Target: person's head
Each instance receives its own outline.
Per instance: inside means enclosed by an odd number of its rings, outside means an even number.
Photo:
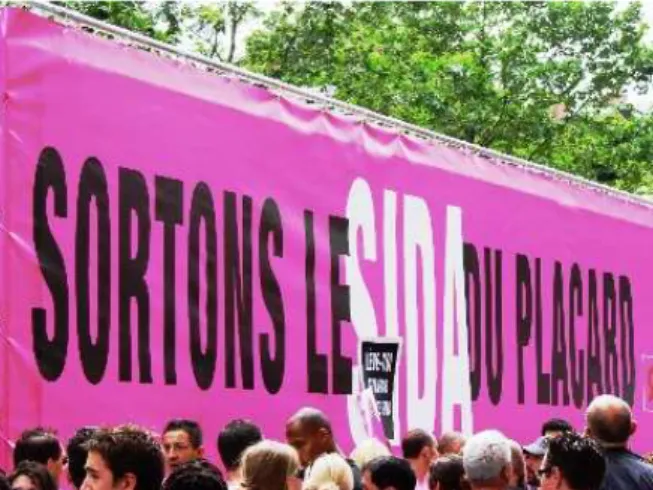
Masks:
[[[390,456],[391,452],[387,446],[377,439],[373,438],[369,438],[360,443],[351,453],[350,457],[359,468],[363,468],[366,464],[375,459],[382,456]]]
[[[88,455],[86,465],[86,476],[82,485],[81,490],[159,490],[164,477],[164,461],[161,447],[151,434],[135,426],[129,425],[124,425],[109,429],[99,429],[86,444]]]
[[[444,455],[455,454],[461,454],[463,448],[465,443],[466,439],[464,435],[458,432],[453,431],[449,431],[442,434],[438,440],[438,452],[440,456]]]
[[[549,438],[544,437],[540,437],[532,443],[523,447],[523,452],[526,469],[526,477],[527,483],[533,486],[539,486],[539,481],[538,472],[547,450]]]
[[[601,486],[606,469],[606,462],[601,450],[596,441],[571,432],[567,432],[551,440],[540,471],[541,479],[541,490],[552,490],[556,489],[569,490],[598,490]]]
[[[39,427],[37,428],[24,431],[16,442],[13,453],[13,458],[14,468],[24,461],[32,461],[45,465],[57,483],[66,463],[66,457],[63,451],[61,444],[54,431]]]
[[[627,402],[613,395],[602,395],[595,398],[588,407],[586,413],[586,424],[587,422],[586,434],[596,440],[605,448],[613,448],[626,447],[629,439],[636,430],[637,426],[633,418],[631,409]]]
[[[70,483],[77,489],[81,487],[86,474],[85,466],[87,458],[88,452],[85,446],[92,436],[97,432],[98,428],[94,427],[84,427],[77,430],[73,436],[68,442],[66,448],[68,459],[68,475]]]
[[[3,470],[0,469],[0,490],[11,490],[11,487],[8,480],[6,475]]]
[[[499,431],[487,430],[473,436],[467,441],[463,450],[463,464],[467,478],[473,488],[481,487],[502,489],[507,487],[512,475],[511,464],[511,453],[509,441]]]
[[[248,490],[300,490],[302,482],[297,476],[300,466],[298,455],[293,447],[274,441],[264,440],[247,448],[242,457],[241,467],[242,475],[242,486]]]
[[[363,490],[414,490],[416,485],[416,478],[411,466],[406,460],[391,456],[385,456],[376,459],[367,464],[362,470],[362,476]]]
[[[8,478],[9,485],[12,490],[57,490],[57,485],[53,477],[45,465],[34,461],[26,460],[19,463],[16,467],[13,472]]]
[[[176,419],[168,422],[165,427],[163,433],[163,440],[162,444],[165,458],[168,469],[172,471],[180,464],[197,459],[202,457],[204,452],[201,428],[197,422],[185,419]]]
[[[336,452],[336,447],[330,422],[324,413],[316,409],[310,408],[303,408],[290,418],[286,425],[286,437],[288,444],[295,448],[299,456],[301,465],[308,466],[321,455],[327,453]]]
[[[510,440],[511,457],[512,475],[509,485],[512,488],[524,488],[526,481],[526,468],[524,456],[522,448],[520,444],[513,440]]]
[[[541,436],[548,437],[555,437],[561,434],[568,432],[573,432],[573,428],[570,423],[563,419],[557,418],[551,418],[545,422],[542,426],[541,431]]]
[[[353,490],[354,484],[354,480],[352,471],[348,463],[343,457],[336,453],[328,453],[317,458],[311,468],[310,473],[304,482],[303,490]]]
[[[439,457],[431,466],[429,472],[429,486],[430,490],[469,490],[469,483],[466,479],[463,464],[462,457],[454,454]]]
[[[425,477],[432,462],[438,456],[437,447],[437,442],[434,436],[423,430],[419,429],[409,431],[401,441],[401,446],[403,457],[409,461],[418,479],[421,479]]]
[[[240,462],[243,452],[250,446],[259,442],[263,439],[261,431],[256,425],[249,421],[240,419],[229,422],[220,433],[217,440],[218,451],[223,464],[228,471],[234,471],[240,466]]]
[[[227,490],[227,485],[220,470],[213,464],[203,459],[197,459],[178,465],[175,469],[164,482],[163,490]]]

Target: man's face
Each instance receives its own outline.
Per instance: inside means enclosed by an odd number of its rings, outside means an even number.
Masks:
[[[371,476],[371,472],[369,471],[365,471],[362,476],[362,484],[363,490],[380,490],[372,481]]]
[[[194,448],[192,444],[188,433],[182,430],[175,430],[164,433],[163,440],[163,449],[164,455],[169,471],[173,471],[178,466],[184,463],[200,458],[202,454],[201,448]]]
[[[67,456],[64,449],[62,447],[61,455],[58,460],[49,459],[47,465],[46,465],[49,472],[54,479],[56,483],[58,483],[61,475],[67,463]]]
[[[428,450],[427,457],[429,461],[429,465],[437,459],[438,459],[439,455],[438,448],[437,450],[437,445],[433,444],[428,448]]]
[[[542,463],[543,457],[530,454],[525,452],[524,457],[526,468],[526,474],[527,482],[531,485],[539,486],[538,470],[540,469]]]
[[[286,428],[286,435],[287,443],[297,451],[302,467],[310,465],[316,458],[322,454],[319,431],[313,431],[312,433],[305,428],[301,421],[295,421],[288,424]]]
[[[100,454],[92,450],[88,455],[85,467],[86,472],[86,476],[83,482],[80,490],[112,490],[114,487],[114,482],[113,475],[111,471]]]
[[[561,487],[562,480],[562,476],[560,472],[559,468],[550,466],[550,465],[546,460],[546,458],[543,459],[540,470],[540,486],[541,490],[555,490]]]

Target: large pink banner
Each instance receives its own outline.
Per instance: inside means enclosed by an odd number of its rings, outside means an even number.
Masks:
[[[479,156],[467,150],[419,140],[278,96],[270,91],[84,33],[23,11],[9,9],[1,17],[0,289],[1,377],[0,427],[6,464],[10,442],[25,428],[37,424],[53,425],[66,437],[79,425],[133,421],[159,431],[169,417],[193,417],[203,425],[210,450],[220,428],[234,416],[258,420],[268,437],[283,438],[285,419],[304,404],[320,407],[332,418],[340,445],[347,451],[366,434],[357,394],[360,387],[358,339],[383,336],[403,338],[396,383],[394,439],[409,428],[477,430],[494,427],[525,443],[537,437],[542,420],[555,416],[566,417],[582,430],[584,407],[598,393],[616,393],[632,402],[640,427],[634,443],[639,450],[652,449],[652,404],[653,308],[652,293],[653,209],[581,185]]]

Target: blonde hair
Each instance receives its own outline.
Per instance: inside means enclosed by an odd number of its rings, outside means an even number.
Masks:
[[[369,438],[360,443],[352,452],[350,456],[359,468],[363,468],[370,462],[378,457],[391,456],[390,450],[380,441],[374,438]]]
[[[303,490],[353,490],[354,482],[352,470],[347,462],[343,457],[336,453],[331,453],[323,455],[316,459],[311,468],[308,477],[303,486]]]
[[[264,440],[250,447],[243,453],[241,466],[242,472],[242,486],[250,490],[287,490],[287,478],[296,474],[299,469],[299,459],[296,451],[290,446],[276,441]]]

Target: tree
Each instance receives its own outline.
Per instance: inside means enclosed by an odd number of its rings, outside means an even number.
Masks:
[[[243,2],[229,1],[215,4],[201,4],[193,8],[188,16],[188,32],[192,37],[197,51],[210,57],[214,57],[222,61],[232,63],[236,61],[237,47],[239,30],[247,20],[258,17],[261,13],[252,2]]]
[[[647,89],[653,74],[653,51],[643,43],[645,27],[641,19],[641,5],[635,2],[620,10],[610,3],[552,2],[512,2],[422,3],[398,2],[394,3],[311,3],[304,6],[287,3],[265,20],[263,27],[248,38],[245,67],[294,84],[319,88],[335,86],[335,97],[440,132],[634,191],[644,177],[651,174],[651,117],[627,110],[625,115],[613,108],[627,87]],[[573,142],[582,135],[583,146]],[[635,140],[619,137],[627,134]],[[587,159],[591,147],[592,160]]]
[[[76,1],[64,1],[53,3],[79,12],[107,23],[115,25],[153,38],[157,40],[174,44],[178,42],[181,34],[181,24],[184,11],[182,6],[175,2],[162,2],[155,8],[149,8],[144,2],[132,1],[100,1],[96,2]]]
[[[231,0],[218,3],[184,3],[169,1],[150,4],[144,2],[124,1],[100,1],[96,2],[76,1],[54,2],[102,21],[172,44],[180,44],[184,42],[191,44],[197,52],[221,61],[236,62],[237,46],[239,38],[239,31],[246,22],[259,16],[260,12],[251,1],[238,1]]]

